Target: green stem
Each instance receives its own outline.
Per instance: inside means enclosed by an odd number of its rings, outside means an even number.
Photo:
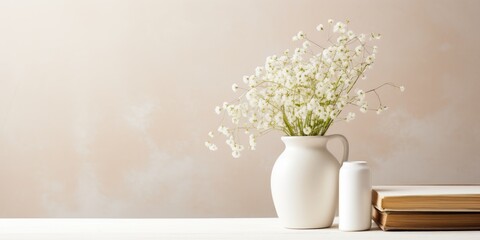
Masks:
[[[288,130],[288,132],[286,134],[290,136],[294,136],[294,133],[291,125],[290,124],[286,115],[284,107],[282,105],[282,112],[283,120]]]

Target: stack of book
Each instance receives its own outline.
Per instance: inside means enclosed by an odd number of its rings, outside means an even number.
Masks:
[[[381,229],[385,231],[392,230],[467,230],[480,229],[480,186],[476,185],[461,186],[455,185],[447,186],[381,186],[373,187],[372,195],[373,215],[373,219]]]

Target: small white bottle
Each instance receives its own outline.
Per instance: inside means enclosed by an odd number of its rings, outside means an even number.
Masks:
[[[371,187],[372,189],[370,169],[365,161],[354,161],[350,162],[344,162],[340,170],[339,179],[339,229],[342,231],[358,231],[369,230],[371,226],[371,210],[372,206],[371,201]]]

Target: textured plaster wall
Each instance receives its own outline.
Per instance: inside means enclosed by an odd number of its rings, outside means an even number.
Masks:
[[[220,120],[212,111],[215,105],[231,98],[230,86],[264,62],[265,57],[293,47],[290,38],[300,29],[312,34],[315,26],[329,18],[352,21],[351,25],[357,32],[382,32],[376,64],[363,86],[372,87],[386,81],[398,83],[407,87],[405,94],[386,87],[381,94],[391,110],[382,115],[358,114],[358,121],[336,124],[329,132],[345,134],[351,142],[351,159],[367,160],[372,168],[374,184],[439,183],[480,183],[480,112],[480,64],[480,1],[412,1],[219,1],[208,0],[164,1],[103,0],[99,1],[22,0],[12,1],[0,0],[0,217],[242,217],[275,215],[268,185],[271,167],[283,148],[278,133],[259,140],[258,151],[244,154],[241,159],[232,159],[224,144],[217,153],[210,152],[203,146],[208,130],[216,128]],[[340,153],[339,143],[331,143],[332,151]]]

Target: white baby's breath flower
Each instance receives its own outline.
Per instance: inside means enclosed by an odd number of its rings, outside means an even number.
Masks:
[[[225,126],[221,125],[217,130],[219,132],[223,134],[228,137],[229,135],[230,137],[230,134],[229,129]]]
[[[218,148],[215,144],[211,144],[209,147],[210,150],[212,151],[216,151]]]
[[[243,78],[243,82],[246,84],[250,83],[249,82],[249,76],[244,76]]]
[[[233,147],[233,148],[235,151],[239,151],[239,152],[244,150],[244,146],[239,144],[235,144]]]
[[[218,114],[216,115],[221,114],[222,110],[223,109],[219,106],[216,106],[215,109],[215,113]]]
[[[335,111],[331,111],[333,112],[330,112],[329,117],[331,119],[335,119],[337,115]]]
[[[371,38],[374,39],[378,40],[381,39],[381,34],[376,33],[378,34],[376,34],[372,33]]]
[[[239,158],[241,155],[239,151],[234,151],[233,150],[232,155],[234,158]]]
[[[297,36],[298,40],[300,40],[304,39],[306,35],[305,34],[303,31],[299,31],[296,36]]]
[[[345,33],[346,29],[346,25],[345,24],[341,22],[337,22],[334,26],[333,28],[333,32],[335,33],[337,32],[341,33]]]
[[[337,38],[337,43],[343,44],[347,42],[348,38],[348,36],[342,35]],[[338,51],[342,53],[344,52],[342,51]]]
[[[328,19],[328,21],[326,21],[330,24],[333,24],[334,20],[332,19]]]
[[[370,64],[374,62],[375,58],[375,54],[370,54],[372,55],[367,56],[366,61],[367,64]]]
[[[348,78],[343,79],[342,81],[345,85],[346,87],[350,86],[351,83],[352,85],[352,80]]]
[[[399,88],[401,92],[404,92],[405,91],[405,87],[404,86],[400,86]]]
[[[335,95],[332,91],[328,91],[330,92],[327,92],[326,99],[332,101],[330,100],[334,100]]]
[[[376,111],[377,116],[378,115],[382,113],[383,111],[382,107],[379,107]]]
[[[234,83],[232,86],[232,90],[233,92],[237,92],[238,88],[239,88],[238,84]]]
[[[362,33],[363,34],[358,35],[358,40],[362,43],[364,43],[366,39],[366,35]]]
[[[362,90],[358,90],[357,92],[357,96],[360,101],[363,101],[365,98],[365,92]]]
[[[316,28],[317,31],[321,31],[324,30],[323,24],[319,24]]]
[[[309,45],[311,45],[309,41],[305,41],[302,46],[304,47],[302,48],[307,48],[311,46]]]
[[[255,135],[251,134],[250,134],[249,138],[249,142],[250,148],[251,150],[255,150],[256,148],[256,140]]]
[[[354,32],[350,30],[350,31],[347,32],[347,35],[349,39],[353,39],[355,36]]]
[[[260,76],[263,72],[264,68],[262,67],[257,67],[255,70],[255,74],[257,77]]]
[[[208,134],[209,137],[213,138],[214,136],[213,132],[211,130]]]
[[[356,114],[352,112],[349,112],[347,115],[346,120],[345,118],[346,122],[349,122],[355,119]]]
[[[368,105],[369,104],[365,103],[360,107],[360,112],[365,113],[368,111]]]
[[[360,55],[363,51],[363,46],[362,45],[358,45],[355,49],[355,53],[358,55]]]
[[[309,135],[311,133],[312,129],[308,126],[307,126],[304,128],[303,129],[304,134]]]
[[[207,141],[206,143],[205,141],[205,145],[208,149],[212,151],[216,151],[218,149],[216,145],[212,143]]]
[[[251,77],[250,76],[248,85],[250,88],[254,88],[255,87],[257,83],[257,79],[253,77]]]
[[[231,137],[226,140],[226,144],[230,146],[230,147],[234,146],[235,143],[232,136],[229,136]]]

